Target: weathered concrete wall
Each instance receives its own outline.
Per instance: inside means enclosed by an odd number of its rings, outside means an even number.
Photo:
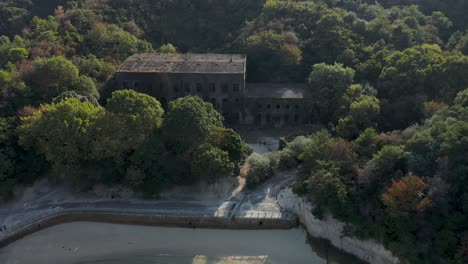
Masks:
[[[199,216],[177,216],[165,215],[143,214],[127,214],[96,212],[63,212],[40,219],[17,230],[0,239],[0,248],[4,247],[28,235],[51,226],[69,222],[89,221],[94,222],[100,222],[120,224],[143,225],[153,226],[172,227],[197,228],[232,229],[245,229],[249,230],[272,229],[290,229],[298,226],[298,222],[296,218],[286,219],[277,218],[271,219],[239,218],[209,217]]]
[[[216,108],[220,109],[224,99],[228,99],[235,100],[235,98],[243,98],[245,95],[245,74],[215,74],[183,73],[134,73],[118,72],[116,76],[118,88],[127,88],[131,89],[154,96],[163,103],[164,101],[168,102],[181,97],[191,95],[198,96],[214,104]]]
[[[243,116],[240,123],[243,124],[251,124],[259,126],[272,126],[279,127],[295,125],[300,125],[314,123],[317,119],[311,106],[313,105],[309,99],[297,98],[245,98],[244,101]]]

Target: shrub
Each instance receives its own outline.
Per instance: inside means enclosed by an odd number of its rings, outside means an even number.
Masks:
[[[273,174],[273,170],[271,166],[271,161],[268,157],[260,155],[261,154],[253,153],[246,161],[246,163],[248,168],[246,178],[246,183],[248,188],[252,188],[264,181]]]

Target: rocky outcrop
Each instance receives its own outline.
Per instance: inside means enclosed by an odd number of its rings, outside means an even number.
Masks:
[[[332,245],[365,261],[374,264],[395,264],[400,262],[391,252],[384,248],[384,246],[373,240],[361,240],[354,238],[343,236],[342,232],[345,224],[330,217],[326,217],[322,220],[315,218],[312,213],[313,205],[298,196],[292,192],[291,187],[278,192],[277,200],[281,207],[286,210],[297,215],[300,221],[306,228],[312,237],[327,239]]]

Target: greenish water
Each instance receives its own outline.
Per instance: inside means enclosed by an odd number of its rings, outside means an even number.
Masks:
[[[341,264],[355,264],[360,263],[356,259],[337,250],[323,241],[317,240],[308,241],[305,231],[301,229],[285,230],[227,230],[170,228],[139,226],[120,225],[97,223],[80,222],[55,226],[35,233],[0,250],[0,264],[27,264],[31,263],[40,264],[187,264],[320,264],[330,263]]]

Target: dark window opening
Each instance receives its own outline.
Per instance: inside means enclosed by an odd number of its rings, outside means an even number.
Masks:
[[[237,103],[241,101],[240,100],[239,98],[235,98],[235,102]]]
[[[233,91],[235,92],[239,92],[240,88],[240,85],[236,83],[236,84],[233,85]]]
[[[201,83],[197,83],[196,86],[196,88],[197,92],[201,92],[202,90],[202,84]]]
[[[289,115],[285,115],[284,117],[284,121],[285,123],[289,123],[290,116]]]
[[[270,124],[271,122],[271,116],[270,115],[266,115],[266,120],[267,124]]]
[[[229,99],[228,98],[224,98],[223,101],[223,103],[228,103],[229,101]]]
[[[262,108],[262,104],[258,104],[257,106],[260,110]]]
[[[222,92],[225,93],[227,93],[229,88],[228,84],[223,84],[222,88]]]
[[[295,109],[299,109],[299,105],[295,105]]]
[[[191,92],[191,88],[189,83],[185,83],[184,88],[185,86],[185,92],[191,93],[189,92]]]
[[[294,115],[294,122],[297,123],[299,122],[299,115],[295,114],[297,115]]]
[[[271,105],[269,103],[267,106],[267,109],[271,109]]]
[[[262,122],[262,114],[257,114],[255,119],[255,123],[257,124],[261,124]]]
[[[286,105],[286,109],[290,110],[288,109],[290,109],[290,105]]]
[[[130,88],[128,86],[128,82],[123,82],[122,84],[123,88]]]
[[[216,91],[216,87],[214,83],[210,83],[209,86],[210,92],[215,92]]]
[[[276,105],[276,109],[280,109],[282,107],[280,105]]]
[[[232,118],[236,121],[240,121],[240,114],[238,113],[234,113],[234,118]]]
[[[135,88],[138,88],[139,86],[139,82],[135,82],[134,85]]]
[[[216,98],[211,98],[210,101],[214,106],[216,103]]]
[[[173,86],[174,92],[178,93],[180,91],[178,86],[176,85]]]

